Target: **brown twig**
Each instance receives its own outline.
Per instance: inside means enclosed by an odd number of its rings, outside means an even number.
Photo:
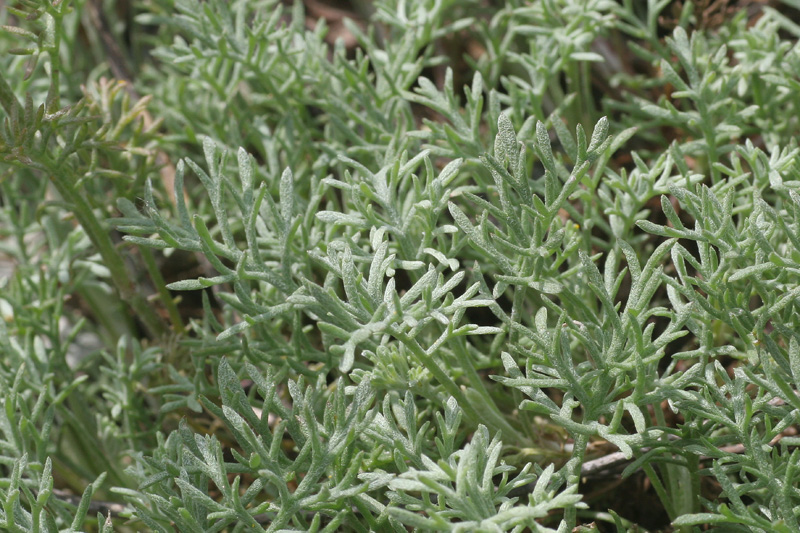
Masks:
[[[617,475],[629,464],[633,462],[634,458],[628,459],[623,452],[615,452],[586,462],[582,465],[581,472],[581,477],[585,479],[599,479]],[[719,448],[720,451],[731,454],[743,454],[747,450],[743,444],[733,444],[735,445],[726,446]],[[779,434],[770,441],[769,445],[773,446],[783,438],[786,434]],[[646,453],[652,450],[652,448],[646,447],[639,450],[640,453]],[[710,456],[701,456],[699,460],[706,461],[714,458]],[[671,440],[677,440],[677,437],[671,435]]]

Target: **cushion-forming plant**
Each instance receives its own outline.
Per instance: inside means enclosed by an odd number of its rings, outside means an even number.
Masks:
[[[797,2],[702,2],[566,0],[491,2],[440,0],[352,2],[352,19],[314,19],[315,2],[151,0],[108,11],[100,1],[10,2],[2,18],[0,81],[0,261],[0,366],[0,529],[11,531],[408,531],[549,531],[636,530],[640,517],[584,494],[591,479],[638,475],[645,477],[667,519],[652,527],[692,531],[800,531],[797,479],[800,360],[800,199],[796,139],[800,102]]]

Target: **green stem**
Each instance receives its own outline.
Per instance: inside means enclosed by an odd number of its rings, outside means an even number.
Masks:
[[[456,356],[462,370],[470,383],[480,394],[485,400],[493,405],[494,403],[485,386],[483,381],[477,373],[472,362],[463,337],[455,338],[454,341]]]
[[[641,466],[650,481],[671,521],[676,517],[673,503],[670,497],[670,493],[663,485],[658,475],[653,468],[651,464],[646,463]]]
[[[589,435],[579,434],[574,437],[572,457],[565,467],[567,469],[566,482],[566,488],[568,489],[574,486],[579,487],[581,476],[581,470],[584,460],[585,451],[589,441]],[[564,519],[567,526],[566,531],[572,531],[577,526],[577,508],[574,506],[570,506],[565,511]]]
[[[67,179],[58,169],[47,167],[51,174],[51,181],[63,199],[71,205],[76,217],[86,233],[101,255],[104,264],[110,271],[112,280],[120,295],[121,299],[129,305],[147,330],[151,337],[158,338],[164,333],[163,323],[145,297],[136,288],[132,281],[132,277],[121,256],[111,239],[108,231],[100,222],[85,198],[73,189],[72,180]]]
[[[663,502],[672,520],[676,517],[671,513],[674,513],[674,506],[673,497],[675,494],[676,485],[673,474],[672,465],[665,465],[661,470],[665,483],[668,489],[666,496],[669,500]],[[661,427],[667,427],[664,415],[660,405],[656,404],[653,408],[657,424]],[[655,486],[654,480],[651,478],[651,482]]]
[[[687,466],[672,464],[664,464],[660,469],[666,485],[666,492],[663,486],[658,490],[657,475],[652,467],[645,470],[667,511],[669,516],[673,520],[682,515],[697,512],[700,483],[698,472],[699,468],[699,461],[696,456],[692,455]],[[653,405],[657,424],[662,427],[667,427],[663,411],[659,405]],[[692,530],[691,526],[684,526],[679,529],[682,533],[690,533]]]
[[[688,470],[691,477],[691,494],[693,495],[691,507],[687,512],[696,513],[700,511],[700,502],[699,497],[701,493],[701,485],[699,457],[693,454],[687,455]]]
[[[156,263],[151,249],[143,247],[140,250],[146,268],[168,313],[174,332],[181,335],[185,330],[185,326],[181,317],[174,299],[169,291],[166,287],[165,281]]]
[[[444,370],[443,371],[433,358],[421,347],[417,341],[405,333],[399,332],[391,334],[405,345],[425,367],[432,373],[434,377],[457,402],[471,420],[478,420],[478,415],[470,403],[461,389]]]
[[[455,339],[455,350],[457,359],[472,388],[473,394],[467,394],[467,399],[472,399],[481,405],[472,407],[477,411],[484,411],[485,414],[481,418],[487,426],[491,425],[494,431],[501,430],[505,444],[514,444],[522,447],[528,443],[528,439],[513,427],[502,413],[488,391],[484,382],[475,370],[463,336]]]

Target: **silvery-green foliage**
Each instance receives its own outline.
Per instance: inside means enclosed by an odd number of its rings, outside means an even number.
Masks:
[[[54,418],[69,415],[62,405],[67,397],[85,381],[85,376],[75,379],[69,384],[58,384],[51,373],[43,376],[22,364],[14,375],[4,366],[0,370],[0,384],[4,392],[4,408],[0,414],[0,499],[0,527],[9,532],[56,531],[69,525],[74,531],[83,524],[92,495],[103,482],[107,474],[102,474],[85,488],[78,510],[53,495],[53,448],[51,438],[60,432],[54,426]],[[0,322],[0,331],[3,341],[0,345],[4,353],[20,355],[24,347],[8,340],[8,332],[4,322]],[[38,355],[44,355],[44,347],[38,343]]]
[[[164,441],[152,456],[144,456],[127,472],[139,480],[138,490],[115,488],[135,506],[135,515],[154,531],[168,531],[171,523],[183,530],[218,530],[231,526],[251,528],[264,526],[267,531],[318,531],[338,528],[404,530],[402,524],[422,527],[426,524],[475,530],[507,530],[520,526],[539,528],[535,521],[550,511],[576,504],[580,498],[573,490],[556,494],[550,487],[552,468],[537,475],[529,473],[530,465],[509,480],[513,466],[497,465],[502,445],[497,437],[489,443],[488,429],[481,425],[471,443],[457,452],[461,413],[452,397],[434,431],[427,422],[418,427],[416,405],[410,392],[402,399],[391,393],[375,405],[375,391],[367,378],[356,386],[345,387],[341,379],[331,397],[323,378],[311,385],[302,378],[285,382],[292,399],[289,407],[279,398],[280,377],[270,371],[265,375],[253,365],[245,364],[245,371],[264,401],[254,402],[244,391],[231,365],[224,359],[216,370],[223,404],[202,397],[203,405],[223,421],[240,451],[231,447],[232,458],[226,460],[218,437],[194,433],[185,422]],[[455,489],[438,490],[410,480],[427,478],[429,468],[434,480],[456,483]],[[535,481],[535,489],[522,505],[507,493]],[[413,496],[419,489],[439,495],[440,502],[432,508]],[[437,463],[428,455],[435,450],[446,453],[447,461]],[[410,511],[422,508],[431,516],[428,520]],[[504,478],[497,490],[492,479],[496,474]],[[436,449],[430,446],[431,433],[436,434]],[[297,447],[285,449],[287,438]],[[277,417],[276,422],[264,416],[267,412]],[[459,524],[448,525],[454,517],[460,518]],[[239,484],[247,478],[247,491]],[[211,497],[209,486],[219,495]]]
[[[569,506],[585,506],[580,503],[581,496],[574,493],[577,486],[556,495],[548,486],[554,469],[552,464],[537,476],[530,473],[531,463],[509,480],[509,472],[516,470],[511,465],[497,464],[501,451],[501,442],[496,438],[489,442],[489,436],[485,426],[480,426],[471,441],[459,451],[450,455],[448,460],[437,463],[423,456],[424,468],[408,470],[389,482],[389,500],[398,506],[389,508],[389,514],[409,525],[425,530],[476,531],[501,531],[526,526],[535,531],[555,531],[539,525],[535,520],[545,517],[550,511]],[[529,505],[515,505],[519,498],[508,498],[509,493],[536,481],[527,497]],[[492,477],[502,475],[501,481],[496,484]],[[422,509],[427,517],[414,512]],[[454,518],[458,519],[456,523],[450,522]]]
[[[615,447],[630,461],[624,475],[643,470],[675,527],[685,532],[707,523],[726,531],[798,531],[797,437],[800,348],[797,302],[800,267],[800,170],[797,163],[798,28],[776,1],[755,20],[747,9],[724,14],[713,29],[692,2],[591,0],[510,1],[490,11],[484,1],[382,0],[359,12],[364,20],[341,22],[354,43],[330,42],[324,20],[309,30],[301,2],[157,0],[142,3],[135,18],[155,47],[132,84],[146,97],[135,103],[119,84],[92,78],[75,42],[101,42],[83,1],[14,4],[7,33],[24,44],[0,60],[0,154],[10,170],[0,175],[0,258],[13,272],[0,281],[0,528],[12,531],[77,531],[94,521],[90,500],[125,502],[124,516],[153,531],[323,530],[570,531],[584,518],[605,518],[581,503],[582,475],[596,442]],[[199,269],[165,285],[152,251],[196,257]],[[185,329],[170,291],[182,296],[201,291],[203,315]],[[482,49],[464,60],[470,68],[450,68],[442,43],[461,38]],[[115,244],[106,222],[116,204],[113,224],[135,248],[150,280],[131,275],[136,255]],[[173,336],[145,297],[157,291]],[[713,478],[723,493],[705,500],[702,478]],[[112,519],[100,513],[96,529],[112,531]],[[147,105],[163,121],[144,127]],[[85,497],[67,500],[57,484]]]

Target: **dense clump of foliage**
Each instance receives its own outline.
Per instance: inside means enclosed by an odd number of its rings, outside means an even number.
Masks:
[[[4,531],[560,531],[799,531],[800,295],[800,79],[800,2],[780,1],[560,0],[509,1],[385,0],[332,3],[264,0],[23,0],[0,2],[0,410],[0,528]]]

